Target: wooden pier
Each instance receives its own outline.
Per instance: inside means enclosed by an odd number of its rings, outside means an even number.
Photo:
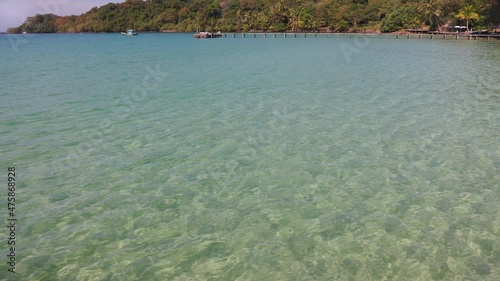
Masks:
[[[453,33],[427,33],[423,34],[409,33],[403,33],[399,34],[393,33],[306,33],[296,33],[284,32],[280,33],[258,32],[243,32],[241,33],[206,33],[210,35],[203,37],[203,33],[198,33],[194,35],[195,38],[376,38],[399,39],[430,39],[453,40],[472,40],[483,39],[487,40],[494,39],[500,39],[500,34],[475,34],[459,33],[461,34]]]

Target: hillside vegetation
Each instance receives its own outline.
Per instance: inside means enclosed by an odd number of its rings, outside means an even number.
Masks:
[[[438,30],[446,25],[468,25],[476,30],[485,28],[490,29],[500,24],[500,0],[294,0],[138,0],[129,0],[118,4],[110,3],[99,8],[95,7],[84,14],[77,16],[58,16],[50,14],[30,16],[20,27],[9,28],[8,33],[99,32],[117,32],[132,28],[138,31],[169,31],[190,32],[198,30],[217,31],[248,31],[252,30],[267,31],[372,31],[391,32],[410,28]]]

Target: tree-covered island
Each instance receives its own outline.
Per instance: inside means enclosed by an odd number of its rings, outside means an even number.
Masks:
[[[128,0],[123,3],[110,3],[101,7],[95,7],[80,16],[59,16],[52,14],[38,14],[29,18],[20,26],[7,29],[9,33],[54,33],[97,32],[117,32],[132,28],[138,31],[166,31],[189,32],[206,30],[231,32],[232,31],[262,31],[266,32],[301,31],[314,32],[318,31],[351,32],[392,32],[408,29],[442,30],[446,26],[462,25],[475,30],[482,29],[493,29],[500,24],[500,0]]]

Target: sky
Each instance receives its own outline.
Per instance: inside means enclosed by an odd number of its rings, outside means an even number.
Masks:
[[[93,7],[99,7],[111,2],[115,3],[124,2],[119,0],[0,0],[0,32],[4,32],[8,27],[16,27],[22,24],[28,16],[33,16],[36,14],[46,14],[51,13],[62,16],[67,15],[79,15],[88,11]]]

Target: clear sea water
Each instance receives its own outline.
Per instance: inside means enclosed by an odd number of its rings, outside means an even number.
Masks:
[[[114,34],[0,36],[0,145],[2,178],[1,217],[6,222],[7,167],[14,166],[17,171],[17,252],[16,277],[7,272],[7,232],[4,227],[0,241],[0,280],[298,280],[500,280],[500,41],[415,40],[374,38],[286,38],[230,38],[195,40],[191,34],[141,34],[133,38]]]

